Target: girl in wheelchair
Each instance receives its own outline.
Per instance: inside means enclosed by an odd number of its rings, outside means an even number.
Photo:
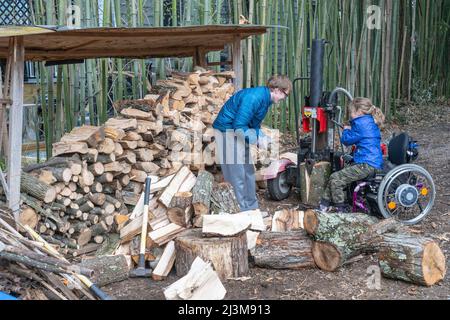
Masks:
[[[381,146],[381,135],[380,128],[384,122],[385,118],[381,110],[373,105],[370,99],[364,98],[355,98],[350,104],[349,109],[351,118],[350,122],[350,126],[345,126],[341,138],[342,143],[346,146],[356,145],[356,149],[353,156],[353,164],[331,174],[330,178],[321,200],[320,205],[320,210],[324,212],[329,212],[334,206],[337,212],[351,212],[351,208],[347,203],[346,194],[344,190],[346,186],[356,181],[362,180],[375,173],[375,171],[383,169],[383,156]]]

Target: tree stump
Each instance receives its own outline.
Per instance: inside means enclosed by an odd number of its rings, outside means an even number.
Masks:
[[[383,235],[382,239],[379,244],[379,254],[378,252],[379,263],[383,276],[388,278],[397,279],[421,285],[430,286],[440,281],[445,277],[446,271],[446,258],[436,242],[432,239],[403,234],[397,234],[389,233]]]
[[[304,163],[300,164],[300,181],[301,199],[302,203],[312,206],[318,206],[322,197],[324,191],[328,182],[331,171],[331,164],[328,162],[318,162],[312,169],[311,174],[309,174]]]
[[[248,253],[247,242],[245,233],[232,237],[203,238],[201,230],[197,229],[191,229],[183,232],[175,239],[176,258],[175,263],[178,276],[183,276],[187,274],[193,262],[197,256],[206,261],[211,261],[214,268],[222,280],[232,277],[239,277],[246,276],[249,270],[248,265]]]
[[[104,286],[116,282],[122,281],[128,279],[129,275],[129,268],[126,259],[124,255],[112,255],[110,256],[104,256],[92,258],[84,259],[82,261],[79,265],[86,268],[93,270],[94,274],[90,280],[99,286]]]
[[[278,232],[263,232],[259,235],[252,255],[256,266],[264,268],[277,269],[300,269],[309,267],[314,268],[316,267],[312,254],[312,241],[309,237],[302,229],[298,231]]]

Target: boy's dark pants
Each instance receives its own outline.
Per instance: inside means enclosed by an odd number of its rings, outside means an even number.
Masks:
[[[325,190],[322,198],[327,201],[332,202],[336,205],[343,205],[346,201],[346,195],[343,189],[348,186],[350,183],[364,179],[375,172],[375,168],[374,168],[367,164],[355,164],[332,174]]]

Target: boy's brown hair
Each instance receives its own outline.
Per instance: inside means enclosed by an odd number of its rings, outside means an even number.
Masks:
[[[291,81],[287,76],[283,75],[273,75],[267,82],[267,87],[272,90],[277,88],[288,94],[292,91],[293,86]]]

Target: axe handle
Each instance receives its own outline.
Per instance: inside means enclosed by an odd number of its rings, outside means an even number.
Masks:
[[[146,242],[147,234],[148,214],[149,202],[150,190],[151,180],[150,176],[147,176],[145,183],[144,200],[143,217],[141,234],[140,249],[140,256],[144,255],[145,257]],[[141,262],[141,256],[139,262]],[[144,262],[145,264],[145,260],[144,258]],[[141,266],[140,264],[139,267]]]

